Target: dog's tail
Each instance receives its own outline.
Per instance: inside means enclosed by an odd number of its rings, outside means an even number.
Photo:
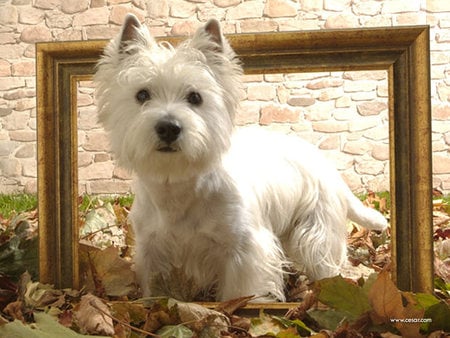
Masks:
[[[347,206],[348,204],[347,218],[370,230],[383,230],[387,227],[388,223],[385,217],[381,213],[374,209],[364,206],[362,202],[349,190],[344,194],[346,194]]]

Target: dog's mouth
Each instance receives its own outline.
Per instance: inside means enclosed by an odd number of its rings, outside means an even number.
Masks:
[[[168,145],[165,145],[158,148],[157,149],[158,152],[168,153],[172,153],[177,152],[180,150],[178,147],[176,147]]]

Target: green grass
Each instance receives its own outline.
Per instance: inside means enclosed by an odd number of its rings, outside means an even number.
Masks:
[[[131,207],[134,199],[134,195],[128,195],[107,196],[87,195],[83,195],[79,208],[80,212],[85,212],[97,206],[102,203],[112,203],[110,204],[117,203],[123,207]]]
[[[30,211],[37,208],[38,200],[36,194],[0,194],[0,214],[4,218],[8,218],[15,214],[19,214],[23,212]]]

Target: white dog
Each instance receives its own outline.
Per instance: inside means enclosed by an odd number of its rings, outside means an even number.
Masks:
[[[167,43],[157,43],[133,15],[128,15],[119,36],[110,42],[99,64],[95,78],[100,121],[110,135],[111,146],[119,165],[136,173],[135,201],[130,215],[136,237],[136,272],[145,295],[157,295],[163,292],[181,298],[191,298],[214,289],[216,299],[223,300],[246,295],[257,295],[262,300],[275,299],[284,300],[284,267],[294,265],[313,280],[336,275],[346,259],[346,218],[350,219],[370,229],[383,230],[388,223],[378,211],[367,208],[354,196],[336,171],[313,146],[293,136],[273,134],[250,128],[235,132],[233,123],[241,91],[240,78],[242,70],[217,21],[211,20],[190,39],[175,48]],[[181,295],[176,289],[176,285],[185,291]]]

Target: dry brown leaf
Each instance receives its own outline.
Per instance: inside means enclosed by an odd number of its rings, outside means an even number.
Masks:
[[[372,286],[369,292],[369,301],[373,309],[372,318],[376,324],[388,322],[391,318],[402,318],[403,314],[403,306],[401,293],[392,281],[387,271],[381,271],[379,274],[377,279]]]
[[[236,310],[247,305],[249,301],[253,299],[255,297],[253,296],[245,296],[243,297],[242,297],[225,301],[216,306],[216,311],[217,311],[221,312],[229,316],[233,314]]]
[[[74,310],[73,317],[74,320],[80,329],[81,333],[85,334],[108,335],[114,335],[114,326],[110,314],[109,308],[97,297],[91,294],[87,294],[82,297],[80,302]]]
[[[80,250],[81,270],[86,272],[84,283],[88,291],[94,292],[102,298],[106,296],[125,296],[137,290],[134,270],[133,272],[131,268],[132,262],[120,257],[119,249],[112,246],[103,250],[86,245],[80,244]]]
[[[375,324],[379,324],[383,323],[390,324],[397,328],[405,337],[421,337],[419,330],[421,323],[401,322],[405,319],[418,318],[423,318],[423,310],[419,310],[415,305],[415,302],[410,294],[401,292],[392,281],[388,272],[384,270],[380,272],[377,279],[372,286],[369,292],[369,301],[372,307],[371,317]],[[396,320],[393,322],[390,320]]]

